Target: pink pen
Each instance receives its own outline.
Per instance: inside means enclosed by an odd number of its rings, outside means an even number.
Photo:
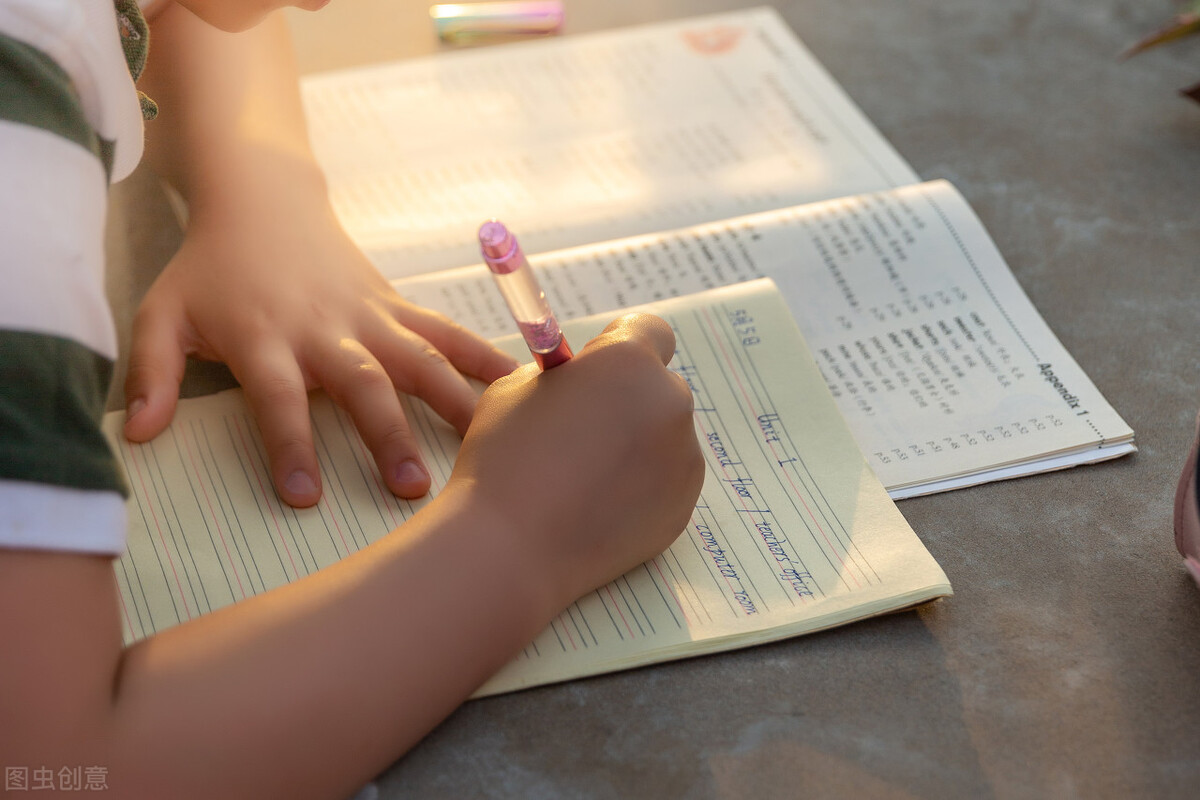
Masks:
[[[560,365],[572,357],[572,353],[537,281],[515,237],[501,222],[493,220],[482,224],[478,233],[482,254],[536,362],[544,370]]]

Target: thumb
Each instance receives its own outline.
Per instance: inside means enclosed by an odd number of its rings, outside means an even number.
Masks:
[[[132,441],[145,442],[155,437],[167,427],[174,415],[186,361],[181,332],[176,322],[180,318],[144,305],[134,319],[128,371],[125,382],[126,418],[124,429],[125,436]]]
[[[614,319],[596,339],[624,340],[637,343],[653,352],[666,366],[675,355],[676,339],[670,324],[660,317],[649,313],[633,312]]]

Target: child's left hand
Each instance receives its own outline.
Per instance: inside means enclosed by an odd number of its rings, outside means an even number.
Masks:
[[[126,437],[145,442],[164,430],[173,416],[187,355],[226,362],[241,385],[261,430],[277,492],[292,506],[310,506],[319,500],[321,487],[308,411],[307,391],[321,386],[350,414],[391,490],[401,497],[421,497],[431,482],[396,394],[397,390],[421,398],[458,430],[465,433],[478,398],[463,373],[489,382],[509,373],[518,364],[486,341],[443,316],[404,301],[345,234],[328,203],[320,173],[268,158],[249,167],[257,176],[220,202],[193,208],[184,244],[147,293],[135,317],[126,392],[127,410]]]

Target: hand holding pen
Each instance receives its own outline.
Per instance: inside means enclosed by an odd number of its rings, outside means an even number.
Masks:
[[[533,576],[524,581],[552,615],[582,595],[662,552],[687,524],[704,479],[704,461],[694,429],[692,390],[667,367],[675,353],[676,335],[666,320],[652,314],[630,313],[617,318],[573,356],[514,236],[503,224],[491,220],[478,229],[482,253],[539,366],[547,370],[571,360],[572,367],[546,375],[528,363],[490,385],[480,399],[448,483],[438,500],[481,519],[502,552],[515,555],[506,574]]]

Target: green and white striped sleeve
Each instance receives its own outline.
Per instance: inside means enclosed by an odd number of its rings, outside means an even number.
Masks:
[[[104,225],[109,180],[129,173],[141,153],[141,121],[137,98],[124,61],[112,0],[5,0],[0,5],[0,172],[5,179],[0,187],[0,546],[116,554],[123,550],[126,526],[124,477],[99,427],[116,353],[116,335],[104,288]]]

